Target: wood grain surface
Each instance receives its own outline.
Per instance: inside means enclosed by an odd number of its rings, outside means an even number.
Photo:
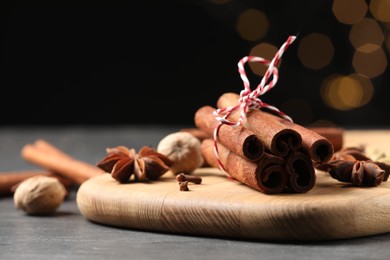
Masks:
[[[137,183],[121,184],[117,182],[108,174],[92,178],[81,185],[78,191],[76,200],[80,211],[85,218],[94,222],[117,227],[162,232],[206,236],[215,236],[267,240],[327,240],[358,237],[390,232],[390,182],[385,182],[375,188],[359,188],[333,179],[323,172],[317,172],[317,180],[313,189],[304,194],[285,194],[267,195],[252,189],[240,183],[228,179],[216,168],[202,168],[193,173],[203,178],[202,185],[189,184],[190,191],[186,192],[181,191],[173,175],[167,173],[159,181]],[[345,146],[364,144],[373,148],[389,152],[390,146],[390,131],[347,131],[345,135]]]

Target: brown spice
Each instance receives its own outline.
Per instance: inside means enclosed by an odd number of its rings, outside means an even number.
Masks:
[[[210,138],[209,134],[208,134],[204,131],[198,128],[194,127],[195,128],[183,128],[178,131],[182,132],[186,132],[191,134],[199,140],[200,142],[204,140],[205,139]]]
[[[184,182],[179,182],[179,185],[180,191],[189,191],[188,185],[188,181],[182,181]]]
[[[243,126],[248,129],[254,132],[257,137],[261,140],[265,147],[274,155],[283,157],[287,155],[290,151],[299,149],[302,145],[302,139],[301,135],[290,127],[282,123],[267,116],[267,113],[256,109],[257,110],[252,110],[247,113]],[[231,106],[237,105],[239,97],[236,93],[225,93],[220,96],[217,102],[217,108],[225,108]],[[228,119],[238,120],[240,116],[238,110],[230,115]]]
[[[273,154],[281,156],[286,156],[289,151],[297,150],[301,146],[305,149],[312,160],[318,162],[326,162],[330,160],[334,152],[333,146],[331,142],[322,136],[311,130],[298,124],[290,122],[279,116],[256,109],[251,111],[247,115],[247,122],[246,127],[252,130],[266,146]],[[230,106],[237,104],[240,96],[234,93],[225,93],[219,98],[218,103],[219,108]],[[236,112],[236,118],[238,115]]]
[[[344,129],[340,127],[322,126],[308,126],[307,128],[311,130],[324,137],[331,142],[333,146],[334,152],[336,152],[342,149],[343,148],[344,140]]]
[[[298,151],[294,151],[286,156],[286,169],[289,176],[289,180],[287,184],[288,188],[292,191],[298,193],[303,193],[307,192],[313,188],[315,184],[316,178],[314,167],[312,162],[308,156],[302,152]]]
[[[186,181],[191,182],[195,184],[201,184],[202,182],[202,178],[200,176],[184,174],[185,173],[181,173],[177,175],[176,174],[176,179],[178,182],[182,182]]]
[[[369,161],[361,161],[339,160],[335,160],[329,163],[329,173],[333,178],[338,180],[342,182],[352,183],[356,186],[378,186],[384,179],[384,171],[378,166],[374,163]]]
[[[52,172],[43,170],[27,170],[25,171],[18,171],[4,172],[0,172],[0,196],[8,196],[13,194],[20,183],[25,180],[32,177],[37,176],[48,176],[57,178],[64,186],[68,193],[74,183],[70,180]]]
[[[347,182],[352,183],[356,186],[378,186],[382,182],[388,179],[390,172],[390,165],[386,163],[374,161],[369,157],[367,155],[364,146],[353,146],[349,147],[345,147],[334,154],[330,162],[322,164],[316,164],[314,165],[316,169],[329,172],[332,177],[342,182]]]
[[[263,143],[256,136],[254,132],[241,126],[234,127],[223,125],[219,128],[218,141],[230,150],[239,155],[247,159],[252,160],[256,160],[260,159],[263,155],[265,149]],[[195,125],[207,133],[212,137],[218,122],[212,113],[217,109],[210,106],[203,106],[197,110],[194,117]]]
[[[254,189],[262,192],[266,194],[274,194],[281,193],[285,188],[287,184],[289,176],[287,173],[285,165],[285,161],[282,157],[276,156],[266,152],[264,154],[258,161],[251,161],[237,155],[221,144],[219,144],[219,157],[226,170],[232,178]],[[207,162],[214,167],[218,168],[219,166],[213,149],[214,143],[213,139],[205,139],[202,143],[202,154]]]
[[[31,163],[53,172],[67,178],[76,184],[81,184],[90,178],[100,175],[104,173],[102,170],[95,166],[85,162],[72,157],[53,145],[46,141],[41,139],[37,139],[33,144],[27,144],[22,148],[21,153],[22,158]]]
[[[164,173],[168,171],[173,162],[166,156],[157,152],[152,148],[148,146],[144,146],[140,149],[138,155],[134,149],[129,149],[124,146],[118,146],[113,148],[107,148],[107,156],[97,164],[98,167],[105,171],[110,173],[113,178],[122,183],[129,181],[132,175],[134,175],[135,181],[141,181],[145,179],[156,180],[161,177]]]

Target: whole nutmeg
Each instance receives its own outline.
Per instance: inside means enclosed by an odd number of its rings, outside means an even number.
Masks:
[[[201,142],[195,137],[191,134],[186,132],[175,132],[168,135],[161,139],[157,147],[157,152],[162,154],[166,156],[174,162],[172,166],[170,167],[170,171],[175,175],[179,173],[185,173],[189,174],[196,169],[203,165],[203,157],[201,153]]]
[[[27,213],[33,215],[46,215],[55,212],[64,200],[66,195],[66,190],[62,183],[55,177],[51,177],[39,175],[40,176],[35,176],[22,181],[15,191],[14,196],[14,203],[15,207],[21,209]]]

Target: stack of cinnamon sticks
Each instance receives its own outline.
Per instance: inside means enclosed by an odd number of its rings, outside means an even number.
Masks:
[[[335,150],[332,142],[315,131],[266,112],[258,110],[250,110],[246,116],[246,120],[241,126],[233,128],[227,125],[221,125],[218,135],[217,143],[219,159],[228,174],[233,178],[256,190],[260,191],[266,194],[274,194],[285,192],[303,193],[312,189],[316,179],[313,163],[326,162],[331,159]],[[213,112],[216,108],[209,106],[203,106],[196,111],[194,121],[199,132],[204,133],[202,140],[202,153],[206,162],[213,167],[219,167],[214,150],[213,134],[216,126],[219,122],[214,117]],[[217,100],[217,108],[223,108],[236,105],[240,96],[234,93],[225,93]],[[239,111],[231,114],[228,119],[233,120],[239,120]]]

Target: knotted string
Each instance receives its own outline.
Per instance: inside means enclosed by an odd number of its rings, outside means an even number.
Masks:
[[[261,57],[250,56],[246,56],[238,62],[238,71],[242,80],[245,88],[240,92],[240,96],[237,105],[218,109],[212,113],[219,122],[214,129],[214,152],[219,166],[222,171],[229,176],[226,171],[224,166],[220,160],[218,146],[218,137],[219,131],[222,125],[226,125],[234,127],[237,127],[243,124],[246,119],[246,113],[250,110],[265,108],[271,110],[280,116],[291,122],[292,120],[289,116],[282,112],[277,108],[269,104],[265,103],[258,97],[266,93],[276,85],[279,76],[278,73],[277,65],[285,51],[296,38],[296,36],[289,36],[287,40],[280,48],[271,61],[265,59]],[[246,74],[244,66],[246,62],[257,62],[269,67],[256,89],[251,90],[249,81]],[[240,110],[240,116],[236,123],[227,119],[232,112]],[[270,81],[271,76],[272,76],[272,80]]]

